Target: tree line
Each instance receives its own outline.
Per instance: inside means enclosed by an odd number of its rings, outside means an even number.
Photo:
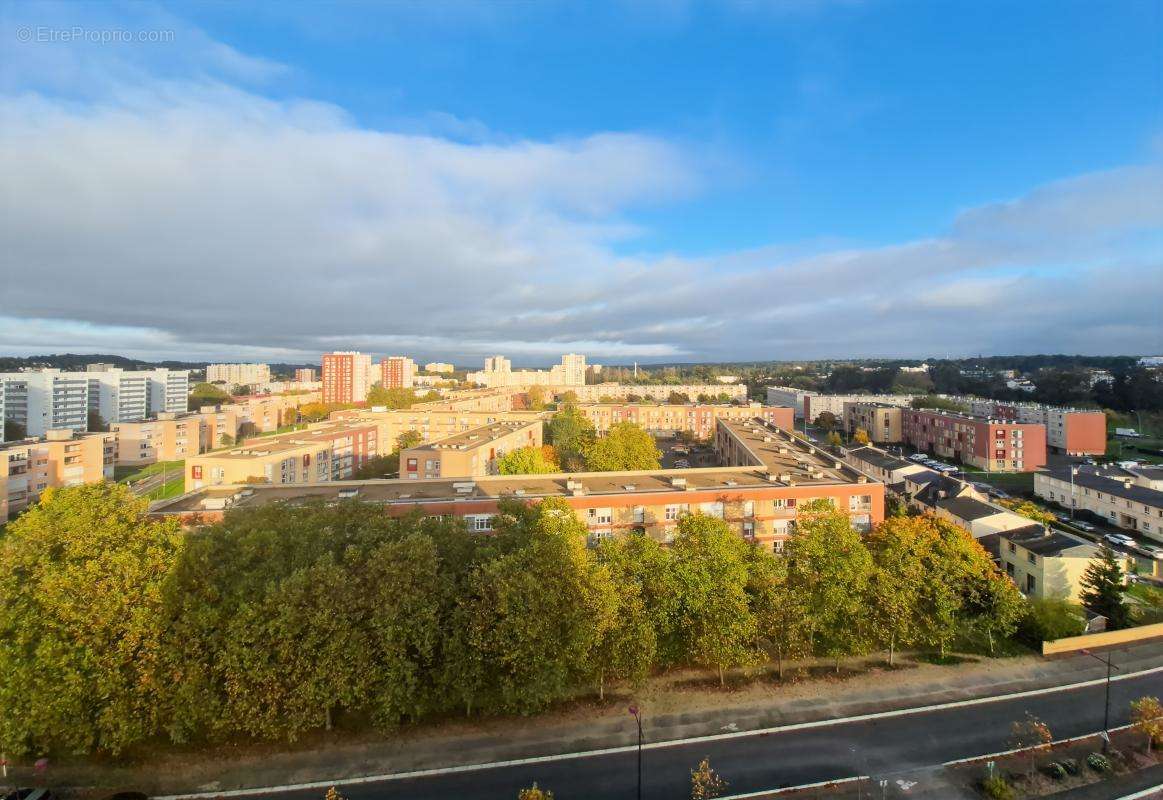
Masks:
[[[567,403],[550,418],[545,427],[545,436],[548,446],[541,448],[526,447],[513,450],[499,459],[498,470],[501,474],[541,474],[553,472],[648,470],[660,468],[661,455],[652,436],[637,424],[626,421],[613,424],[603,436],[599,437],[593,424],[575,404]]]
[[[893,517],[862,538],[846,516],[822,502],[806,504],[783,555],[746,542],[717,517],[683,517],[670,547],[637,534],[587,547],[587,529],[563,500],[503,504],[491,535],[469,535],[461,521],[449,518],[391,517],[370,504],[270,506],[228,512],[223,521],[183,533],[174,521],[147,518],[146,504],[115,483],[47,491],[41,503],[10,524],[0,547],[0,748],[9,753],[120,752],[148,739],[195,743],[243,739],[288,740],[335,724],[388,727],[440,714],[534,713],[562,700],[640,684],[655,671],[691,666],[712,670],[721,682],[729,669],[797,658],[846,656],[917,645],[943,651],[967,627],[992,638],[1013,632],[1025,602],[977,543],[961,529],[931,518]]]

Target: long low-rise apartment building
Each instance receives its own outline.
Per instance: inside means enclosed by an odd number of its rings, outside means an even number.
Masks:
[[[411,432],[418,433],[421,442],[432,442],[477,428],[501,422],[517,422],[524,423],[549,420],[550,412],[518,411],[434,410],[427,407],[414,406],[408,409],[347,409],[331,413],[331,420],[352,424],[367,424],[376,426],[381,455],[395,451],[401,435]]]
[[[827,394],[795,387],[771,386],[767,388],[767,404],[771,406],[786,406],[794,408],[796,419],[816,420],[822,412],[832,413],[838,420],[843,420],[845,403],[877,403],[895,406],[909,406],[916,395],[854,394]]]
[[[709,398],[712,403],[723,397],[729,401],[745,401],[747,397],[747,389],[745,384],[654,384],[644,385],[609,383],[586,385],[556,385],[547,387],[558,397],[572,391],[580,403],[629,402],[637,398],[667,402],[674,393],[684,395],[693,402],[698,402],[700,397]]]
[[[794,426],[793,409],[765,406],[755,403],[742,406],[719,404],[676,404],[580,403],[578,408],[594,425],[597,432],[604,433],[613,425],[622,422],[632,422],[653,433],[664,435],[687,431],[700,439],[708,439],[713,433],[719,420],[744,420],[759,419],[781,428],[790,429]]]
[[[163,412],[154,419],[137,422],[115,423],[109,427],[116,436],[116,464],[121,465],[143,465],[163,461],[183,460],[203,451],[203,417],[200,413],[176,414]]]
[[[1056,451],[1075,456],[1088,455],[1103,455],[1106,451],[1106,416],[1101,410],[1059,407],[1033,403],[1014,403],[975,397],[956,398],[966,404],[974,416],[985,416],[1022,423],[1041,424],[1046,428],[1047,446]]]
[[[499,421],[403,450],[400,455],[400,478],[411,480],[446,477],[478,477],[497,474],[499,459],[508,452],[524,447],[542,447],[544,423],[539,419],[528,421]]]
[[[911,408],[902,410],[902,440],[914,448],[946,458],[958,459],[963,463],[985,471],[1023,472],[1039,469],[1046,464],[1046,431],[1044,425],[1012,422],[993,418],[977,417],[949,411]]]
[[[739,535],[778,551],[794,529],[798,509],[811,500],[826,499],[850,514],[855,525],[867,527],[884,519],[884,488],[802,440],[757,421],[749,429],[741,422],[738,431],[722,439],[747,446],[750,456],[740,449],[735,458],[753,463],[737,466],[691,469],[401,480],[354,481],[288,486],[208,486],[154,507],[158,515],[177,515],[191,522],[217,520],[228,508],[242,508],[274,502],[337,501],[351,499],[383,505],[390,514],[448,515],[465,519],[470,531],[490,531],[500,503],[507,499],[532,502],[548,497],[564,498],[585,525],[594,540],[638,531],[665,544],[673,539],[679,520],[686,514],[700,512],[724,519]]]
[[[333,423],[322,423],[306,430],[255,438],[237,447],[187,458],[185,468],[185,491],[190,492],[204,487],[231,484],[262,484],[287,485],[320,483],[350,478],[356,469],[379,452],[376,427],[372,425]]]
[[[36,501],[46,489],[102,482],[114,478],[115,433],[78,433],[68,429],[55,429],[47,432],[45,436],[0,444],[0,522]]]
[[[276,431],[285,425],[295,422],[297,408],[307,404],[321,402],[322,396],[319,391],[310,391],[284,394],[254,395],[235,399],[230,403],[220,405],[217,409],[234,414],[237,427],[232,436],[236,437]],[[218,434],[229,433],[224,427]]]
[[[1163,542],[1163,491],[1152,487],[1154,477],[1149,471],[1144,474],[1116,467],[1103,467],[1086,464],[1040,471],[1034,474],[1034,493],[1039,497],[1066,507],[1091,512],[1110,524],[1142,535],[1155,541]]]

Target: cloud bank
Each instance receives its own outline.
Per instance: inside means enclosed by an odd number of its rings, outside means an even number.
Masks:
[[[332,105],[307,99],[275,99],[260,88],[287,68],[237,52],[167,18],[188,33],[182,56],[168,53],[160,66],[147,56],[29,45],[12,55],[0,98],[0,237],[0,352],[87,350],[164,357],[311,359],[332,348],[440,356],[469,364],[494,351],[537,364],[572,349],[599,361],[958,355],[997,352],[1163,352],[1163,166],[1150,162],[1082,175],[1030,189],[1023,197],[965,210],[929,238],[886,246],[809,252],[791,243],[709,257],[635,252],[636,213],[693,198],[716,180],[697,148],[643,133],[602,131],[571,139],[454,141],[429,131],[369,130]],[[10,43],[14,21],[6,20],[0,31]]]

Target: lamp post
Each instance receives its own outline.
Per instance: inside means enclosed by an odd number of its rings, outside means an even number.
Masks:
[[[642,752],[643,736],[641,716],[639,707],[635,704],[628,706],[628,711],[635,719],[637,724],[638,738],[637,765],[637,799],[641,800],[642,796]]]
[[[1106,752],[1109,746],[1109,723],[1110,701],[1111,671],[1119,668],[1112,664],[1109,652],[1104,659],[1087,649],[1084,649],[1079,652],[1106,664],[1107,670],[1105,685],[1105,698],[1103,732],[1103,751]]]
[[[1071,492],[1071,501],[1070,514],[1072,521],[1075,516],[1076,499],[1074,479],[1078,471],[1078,467],[1072,465],[1070,468]]]

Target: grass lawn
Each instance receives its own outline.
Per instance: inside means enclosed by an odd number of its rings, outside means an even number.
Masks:
[[[128,483],[134,483],[148,477],[164,472],[168,473],[172,472],[183,473],[185,463],[184,459],[175,461],[159,462],[143,466],[116,466],[114,473],[114,481]]]
[[[253,438],[257,438],[276,435],[290,432],[298,430],[306,430],[308,423],[299,423],[282,426],[273,431],[262,432],[253,434],[244,438],[248,439]]]
[[[1018,473],[994,472],[986,472],[965,468],[965,476],[969,481],[986,483],[1012,493],[1019,493],[1032,494],[1034,487],[1034,473],[1030,472]]]

